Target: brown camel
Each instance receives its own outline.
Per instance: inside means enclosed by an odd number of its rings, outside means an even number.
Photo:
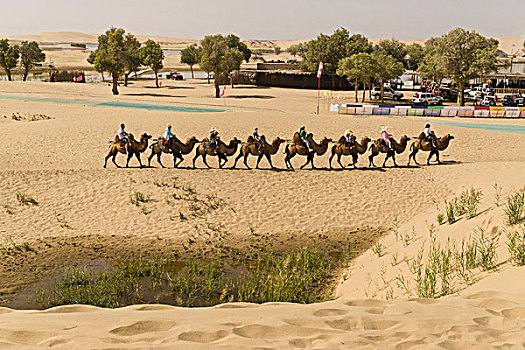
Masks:
[[[290,161],[296,154],[307,157],[307,162],[299,168],[302,169],[310,163],[311,163],[313,170],[315,167],[313,161],[315,155],[321,156],[325,154],[328,148],[328,144],[332,142],[332,139],[324,137],[318,145],[313,139],[313,134],[309,133],[306,138],[312,150],[311,153],[305,143],[301,141],[299,134],[296,132],[294,135],[292,143],[286,145],[285,150],[286,157],[285,158],[285,163],[288,169],[294,170],[294,169]]]
[[[435,137],[435,147],[432,147],[431,141],[421,137],[415,140],[412,144],[410,148],[411,152],[409,158],[408,164],[409,166],[411,157],[418,166],[419,164],[416,159],[416,155],[419,150],[424,151],[431,151],[427,160],[427,165],[430,165],[430,160],[433,155],[436,155],[436,161],[441,164],[439,157],[439,151],[445,150],[449,145],[450,140],[454,139],[454,136],[448,134],[440,138]]]
[[[407,144],[410,139],[411,138],[405,135],[401,137],[399,144],[394,138],[390,138],[392,145],[393,149],[389,149],[382,138],[376,140],[370,147],[371,153],[369,157],[369,167],[374,166],[373,158],[380,153],[387,153],[382,167],[385,167],[387,160],[392,157],[395,167],[398,166],[395,159],[395,155],[403,153],[405,151]]]
[[[218,139],[217,150],[217,154],[212,149],[208,138],[203,139],[201,144],[197,145],[195,157],[193,159],[193,168],[195,168],[195,162],[199,156],[201,156],[205,165],[210,168],[206,160],[206,156],[217,156],[219,161],[219,168],[222,168],[227,162],[227,157],[232,156],[237,152],[238,145],[242,142],[235,137],[227,145],[222,141]],[[222,160],[225,163],[221,163]]]
[[[149,140],[153,137],[145,133],[140,136],[140,142],[137,142],[132,134],[129,134],[128,139],[128,154],[127,158],[126,167],[129,167],[129,162],[133,155],[135,155],[139,162],[141,169],[143,166],[141,162],[140,153],[144,152],[147,149]],[[114,141],[110,143],[108,153],[105,159],[104,169],[105,167],[106,169],[107,161],[112,156],[112,161],[119,169],[120,167],[115,161],[116,155],[119,153],[126,154],[126,148],[124,144],[119,141],[118,136],[116,136]]]
[[[353,163],[348,166],[353,165],[355,169],[358,158],[358,155],[366,152],[368,145],[371,139],[365,136],[359,144],[356,140],[351,147],[346,147],[345,140],[344,136],[339,139],[336,145],[332,146],[332,153],[329,160],[330,168],[332,170],[332,160],[335,155],[337,155],[337,161],[342,168],[346,168],[342,165],[341,161],[341,156],[345,156],[352,155]]]
[[[200,142],[195,136],[188,139],[186,143],[182,143],[179,139],[174,136],[171,145],[171,149],[164,147],[159,147],[159,140],[164,139],[159,137],[150,147],[152,150],[152,152],[148,159],[148,168],[150,165],[151,160],[156,154],[157,158],[157,162],[164,168],[165,166],[161,162],[161,157],[162,153],[172,153],[173,157],[174,164],[174,168],[177,168],[184,159],[182,155],[186,155],[192,152],[195,144]],[[177,159],[179,160],[177,163]]]
[[[271,156],[276,154],[281,144],[286,142],[278,137],[270,144],[266,141],[266,137],[262,134],[261,139],[260,149],[255,142],[253,136],[249,136],[246,142],[242,143],[241,146],[239,155],[238,155],[232,168],[235,168],[237,163],[240,158],[244,157],[243,163],[245,164],[246,168],[250,169],[247,163],[247,159],[249,155],[258,156],[256,167],[256,169],[259,169],[259,164],[264,155],[269,162],[271,169],[275,169],[273,165],[271,160]]]

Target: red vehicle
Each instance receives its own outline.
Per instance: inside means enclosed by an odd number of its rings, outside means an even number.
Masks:
[[[167,73],[166,78],[168,79],[179,80],[183,80],[183,75],[181,73],[175,72],[169,72],[171,73]]]

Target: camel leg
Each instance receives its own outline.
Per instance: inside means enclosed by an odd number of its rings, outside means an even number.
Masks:
[[[244,158],[243,162],[247,169],[250,170],[250,168],[247,162],[248,157],[248,153],[247,152],[244,156]]]
[[[357,165],[358,159],[358,158],[357,154],[353,154],[352,156],[353,164],[352,164],[355,170],[357,168],[356,163]]]
[[[410,163],[410,158],[411,156],[414,161],[416,165],[420,165],[419,164],[416,159],[417,150],[414,149],[410,156],[409,157],[409,165]]]
[[[164,168],[166,167],[162,164],[161,159],[161,153],[158,153],[157,156],[157,162],[162,166],[160,167]]]
[[[287,169],[289,169],[294,170],[293,166],[291,162],[291,159],[295,156],[293,155],[287,154],[287,156],[285,158],[285,163],[287,167]]]
[[[209,169],[211,168],[208,164],[206,160],[206,154],[203,154],[202,157],[203,162],[207,167]]]
[[[112,161],[118,169],[119,168],[121,167],[116,163],[116,157],[117,153],[116,153],[115,154],[114,153],[112,157]]]
[[[233,164],[232,169],[236,168],[236,165],[239,159],[242,158],[242,152],[240,152],[238,156],[236,158],[234,162],[234,166]]]
[[[111,157],[111,154],[108,154],[105,158],[105,162],[103,167],[106,168],[107,164],[107,160]]]
[[[266,159],[267,157],[268,162],[270,165],[271,169],[275,169],[275,167],[273,166],[270,154],[265,154]]]
[[[263,156],[263,155],[261,152],[258,157],[256,165],[256,169],[259,169],[259,165],[261,160]],[[267,157],[268,159],[268,155],[266,155]],[[271,160],[270,163],[271,165]]]
[[[177,153],[176,158],[177,159],[179,159],[179,162],[177,163],[175,163],[174,167],[177,168],[178,168],[178,166],[182,163],[184,159],[182,155],[183,154]]]
[[[127,161],[126,164],[126,168],[130,167],[129,166],[129,162],[133,155],[133,153],[128,153]]]
[[[197,149],[196,152],[196,153],[193,159],[193,168],[196,168],[195,163],[197,159],[200,155]]]
[[[345,168],[343,164],[342,164],[340,160],[341,160],[341,154],[338,154],[337,157],[337,161],[338,163],[341,167],[342,168],[344,169]]]
[[[384,162],[382,166],[384,168],[388,159],[390,156],[388,152],[387,153],[385,157]]]
[[[329,159],[329,165],[330,169],[333,169],[332,164],[332,160],[335,154],[333,151]]]
[[[431,150],[429,156],[427,160],[427,165],[430,165],[430,161],[433,154],[434,154],[434,150]]]
[[[155,153],[153,149],[152,148],[152,152],[151,154],[148,158],[148,167],[152,166],[151,165],[150,162],[151,164],[151,159],[154,157]]]
[[[369,167],[375,167],[375,165],[373,161],[375,155],[374,154],[370,154],[369,159]]]
[[[226,164],[228,160],[226,156],[224,155],[218,155],[218,158],[219,168],[223,168]],[[224,161],[222,164],[221,161],[224,160]]]
[[[144,168],[143,167],[141,160],[140,153],[135,153],[135,155],[138,160],[140,167],[140,168]]]
[[[395,150],[392,154],[393,164],[394,162],[394,167],[398,167],[397,162],[396,164],[395,154]]]
[[[442,164],[439,157],[439,152],[437,149],[435,153],[436,153],[436,159],[438,163],[438,164]]]

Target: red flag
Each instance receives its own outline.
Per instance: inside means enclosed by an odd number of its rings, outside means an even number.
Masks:
[[[226,87],[225,85],[223,89],[223,90],[220,95],[220,97],[223,97],[225,93]]]
[[[323,68],[323,63],[321,62],[320,61],[318,70],[317,74],[317,78],[320,78],[322,74]]]

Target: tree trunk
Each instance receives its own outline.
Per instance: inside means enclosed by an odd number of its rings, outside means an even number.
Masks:
[[[369,98],[371,101],[372,97],[371,93],[372,91],[372,85],[374,85],[370,83],[369,86]]]
[[[364,84],[363,87],[362,99],[362,103],[364,103],[365,99],[366,89],[366,84]]]
[[[384,83],[382,79],[381,82],[381,102],[384,103]]]
[[[355,101],[357,104],[358,100],[358,80],[356,77],[355,82]]]
[[[335,76],[333,75],[331,75],[332,85],[332,90],[335,90]]]
[[[29,70],[26,68],[24,71],[23,78],[24,83],[27,79],[27,75],[28,77]]]
[[[117,95],[119,94],[118,89],[118,74],[113,73],[112,76],[112,80],[113,84],[112,91],[113,95]]]
[[[463,84],[459,84],[460,94],[460,106],[464,106],[465,105],[464,102],[464,86]]]
[[[216,98],[220,98],[220,88],[219,84],[218,77],[219,76],[217,72],[214,72],[214,80],[215,92],[215,96]]]
[[[159,88],[158,77],[158,72],[159,71],[155,70],[155,75],[156,87]]]
[[[105,82],[104,73],[105,72],[101,72],[102,82]]]
[[[233,90],[234,88],[234,84],[233,73],[232,71],[229,75],[231,86]]]
[[[10,69],[5,69],[6,75],[7,73],[8,81],[12,81],[11,73]]]
[[[192,75],[192,79],[194,79],[194,75],[193,68],[192,69],[193,65],[190,65],[191,75]]]
[[[127,87],[128,85],[128,80],[129,74],[132,72],[127,72],[129,73],[125,73],[124,76],[124,86]]]
[[[207,83],[210,84],[210,72],[207,72]]]

